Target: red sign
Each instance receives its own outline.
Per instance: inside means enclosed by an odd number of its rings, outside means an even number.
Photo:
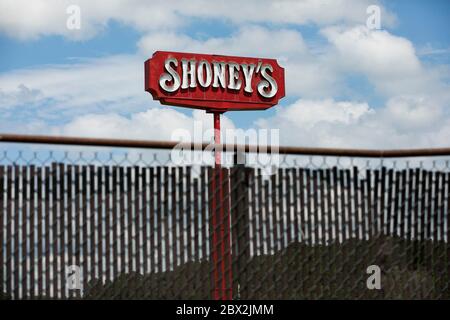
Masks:
[[[154,99],[159,101],[163,104],[180,106],[215,111],[240,110],[256,110],[269,108],[277,104],[279,100],[285,96],[284,68],[278,65],[276,59],[267,59],[227,56],[157,51],[145,63],[145,90],[151,93]]]

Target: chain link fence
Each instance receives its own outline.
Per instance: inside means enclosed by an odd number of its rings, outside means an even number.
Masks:
[[[287,154],[277,155],[277,166],[246,153],[246,163],[235,165],[230,160],[218,171],[211,164],[177,163],[169,150],[85,147],[22,145],[2,143],[0,147],[0,294],[4,299],[212,299],[216,290],[224,290],[234,299],[450,299],[449,258],[450,156],[430,154],[426,157],[398,158]],[[374,288],[371,284],[378,271],[379,283]],[[237,160],[233,153],[225,153],[224,158]]]

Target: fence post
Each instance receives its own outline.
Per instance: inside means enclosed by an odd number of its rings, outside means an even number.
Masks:
[[[232,240],[232,249],[233,287],[234,299],[246,298],[248,283],[247,267],[250,260],[250,249],[249,220],[248,211],[249,207],[248,190],[249,181],[248,180],[248,170],[251,170],[245,167],[245,161],[242,161],[242,154],[237,153],[234,158],[235,160],[235,166],[231,170],[230,180],[231,198],[231,218]]]

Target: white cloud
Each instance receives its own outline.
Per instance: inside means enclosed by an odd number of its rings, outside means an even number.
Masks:
[[[440,124],[442,116],[445,116],[445,112],[442,107],[442,106],[432,99],[418,96],[396,96],[387,101],[386,107],[383,111],[385,120],[396,126],[397,130],[405,132],[409,131],[418,130],[418,131],[430,129],[435,130],[434,126]],[[446,111],[449,113],[450,109]]]
[[[275,116],[255,121],[259,128],[279,128],[281,143],[290,145],[352,148],[408,148],[446,146],[450,138],[450,119],[448,110],[445,116],[441,108],[425,98],[409,96],[410,97],[394,97],[387,102],[386,107],[378,109],[370,108],[368,104],[349,101],[335,101],[330,99],[320,100],[305,100],[301,99],[286,108],[279,108]]]
[[[214,54],[243,55],[249,55],[253,56],[256,52],[260,57],[274,57],[272,56],[285,57],[294,56],[299,54],[303,55],[307,49],[301,34],[294,30],[280,28],[282,29],[271,30],[260,26],[252,25],[248,25],[238,29],[235,33],[227,37],[212,37],[205,40],[197,40],[185,35],[174,33],[152,33],[145,36],[139,41],[138,46],[143,54],[149,55],[158,50],[189,50],[195,52],[202,52]]]
[[[329,43],[318,45],[306,42],[299,31],[287,28],[271,29],[254,25],[248,25],[240,28],[227,37],[215,37],[199,40],[174,32],[161,32],[149,33],[137,43],[141,53],[148,56],[158,49],[165,50],[198,52],[237,55],[256,55],[277,58],[286,70],[287,95],[309,98],[321,98],[338,94],[344,91],[353,91],[348,87],[347,74],[358,73],[366,77],[379,93],[387,97],[398,95],[421,94],[444,95],[448,88],[442,84],[441,78],[446,75],[438,68],[424,67],[416,54],[413,44],[407,39],[393,35],[385,30],[369,30],[363,25],[351,27],[325,27],[321,32]]]
[[[410,41],[404,38],[395,36],[384,30],[371,30],[364,26],[359,26],[348,29],[336,27],[323,28],[322,32],[334,46],[341,57],[343,63],[346,67],[358,69],[375,76],[387,76],[410,75],[415,74],[421,71],[420,63],[415,53],[414,47]]]
[[[312,128],[322,122],[335,123],[352,124],[365,114],[372,112],[366,103],[336,102],[332,99],[320,100],[303,100],[303,99],[287,107],[277,109],[279,110],[275,120],[280,123],[290,123],[293,125],[308,129]],[[260,120],[261,124],[266,123],[268,120]]]
[[[431,56],[442,55],[446,55],[450,54],[450,47],[444,48],[437,48],[432,45],[429,43],[428,43],[420,48],[419,47],[418,54],[420,56]]]
[[[359,73],[365,75],[378,92],[386,96],[418,94],[428,94],[437,92],[441,93],[449,89],[441,84],[439,70],[431,67],[425,68],[419,59],[412,43],[407,39],[393,35],[385,30],[370,30],[364,26],[351,27],[353,28],[331,27],[325,28],[321,32],[334,47],[327,54],[330,58],[330,64],[335,64],[336,70],[342,77],[349,73]]]
[[[145,139],[146,136],[149,139],[170,139],[171,131],[175,128],[187,128],[191,119],[187,116],[181,113],[171,109],[149,109],[148,111],[135,113],[128,117],[119,115],[115,113],[97,114],[89,114],[75,117],[72,121],[65,125],[53,129],[53,133],[69,136],[76,136],[80,135],[90,137],[117,138],[124,138]]]
[[[50,119],[57,117],[71,117],[81,114],[96,112],[109,112],[128,113],[145,110],[150,106],[156,106],[158,102],[153,102],[150,95],[143,90],[144,80],[143,63],[156,49],[230,54],[235,55],[251,55],[256,53],[260,56],[275,57],[286,70],[287,94],[291,96],[316,96],[329,93],[336,90],[335,77],[326,64],[319,61],[310,53],[300,33],[289,29],[270,30],[259,26],[244,26],[231,36],[222,38],[210,38],[202,41],[174,33],[158,32],[150,33],[139,42],[140,51],[135,55],[122,55],[80,60],[68,64],[50,65],[11,71],[0,75],[0,107],[15,111],[9,115],[17,118],[20,112],[35,110],[39,118]]]
[[[332,1],[326,0],[281,0],[277,1],[269,0],[261,0],[245,1],[233,0],[213,2],[206,0],[196,1],[190,6],[185,9],[188,14],[194,16],[221,18],[226,18],[236,23],[245,22],[266,22],[300,24],[312,24],[323,25],[340,23],[349,24],[356,24],[365,23],[367,18],[366,10],[369,5],[374,4],[379,4],[379,1],[359,0],[336,0]],[[385,25],[392,25],[395,21],[395,16],[391,13],[387,11],[380,5],[382,9],[382,20]]]
[[[334,95],[338,93],[342,90],[343,84],[333,65],[321,56],[313,56],[309,55],[302,58],[294,58],[290,59],[283,64],[285,68],[286,78],[286,95],[291,97],[316,98],[320,98]]]
[[[252,56],[276,58],[285,69],[286,77],[287,95],[299,96],[316,97],[324,94],[328,95],[339,90],[333,65],[322,55],[311,52],[299,31],[284,28],[272,30],[264,27],[253,25],[247,25],[238,29],[228,37],[214,37],[203,40],[199,40],[173,32],[165,33],[160,32],[150,33],[140,39],[138,46],[143,56],[150,56],[155,50],[182,51],[218,54]]]
[[[26,86],[20,83],[15,89],[9,90],[6,94],[0,87],[0,109],[7,110],[5,109],[10,109],[19,104],[32,103],[38,99],[40,94],[40,91],[36,89],[31,89]]]
[[[251,0],[247,1],[231,0],[224,1],[194,0],[178,0],[174,1],[156,0],[151,1],[139,0],[126,1],[114,0],[36,0],[32,1],[18,0],[3,0],[0,4],[0,31],[13,37],[21,39],[33,39],[47,35],[59,35],[74,39],[84,39],[94,36],[106,26],[112,20],[129,25],[141,31],[168,29],[178,28],[186,23],[189,18],[225,19],[238,24],[251,22],[262,23],[293,24],[315,24],[322,25],[338,23],[352,24],[365,22],[367,18],[366,8],[375,1],[363,0],[337,0],[332,2],[325,0],[281,0],[277,1],[267,0]],[[69,5],[78,5],[81,10],[81,30],[70,30],[66,28],[66,21],[68,17],[66,10]],[[383,24],[390,25],[396,20],[392,13],[388,12],[382,9]]]
[[[107,138],[155,140],[174,140],[174,134],[175,130],[184,130],[184,132],[189,133],[192,139],[196,138],[197,141],[205,140],[210,141],[213,135],[212,128],[213,124],[212,115],[199,110],[194,110],[191,116],[185,114],[173,107],[165,106],[167,107],[152,108],[142,112],[133,113],[128,116],[119,115],[115,113],[93,114],[79,115],[64,125],[50,125],[45,129],[53,135],[94,137]],[[235,127],[232,121],[227,116],[222,116],[221,123],[223,129],[234,129]],[[194,129],[196,125],[200,132],[210,133],[204,137],[198,136],[194,136]],[[35,128],[42,130],[42,127]]]
[[[90,59],[70,64],[53,65],[36,68],[16,70],[0,74],[0,108],[10,108],[15,107],[15,112],[21,112],[28,108],[34,109],[40,117],[68,116],[100,110],[104,111],[129,112],[144,109],[152,104],[150,95],[144,91],[143,59],[135,56],[111,56],[106,58]]]
[[[152,1],[150,5],[149,1],[134,1],[128,2],[117,0],[46,0],[36,0],[32,1],[20,0],[5,0],[0,3],[0,31],[12,37],[24,40],[34,39],[48,35],[60,35],[75,40],[91,38],[106,27],[109,21],[113,20],[130,25],[139,30],[150,30],[179,27],[181,21],[173,6],[167,6],[166,2],[161,0]],[[73,30],[67,29],[66,22],[70,15],[66,11],[70,5],[79,5],[81,14],[81,28]]]

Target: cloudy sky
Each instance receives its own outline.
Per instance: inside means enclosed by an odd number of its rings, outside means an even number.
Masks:
[[[382,148],[450,146],[450,1],[396,0],[392,1],[356,0],[278,0],[217,1],[203,0],[169,1],[33,0],[0,0],[0,133],[26,133],[149,139],[170,139],[175,129],[192,129],[194,121],[202,121],[206,129],[213,121],[204,112],[160,105],[144,91],[143,62],[157,50],[184,51],[276,58],[286,70],[286,96],[279,105],[267,111],[231,112],[225,114],[225,126],[231,128],[279,128],[281,144],[302,146]],[[381,10],[381,29],[368,28],[366,23],[370,15],[366,12],[369,5],[377,5]],[[67,28],[68,8],[72,5],[79,6],[81,21],[80,29]]]

